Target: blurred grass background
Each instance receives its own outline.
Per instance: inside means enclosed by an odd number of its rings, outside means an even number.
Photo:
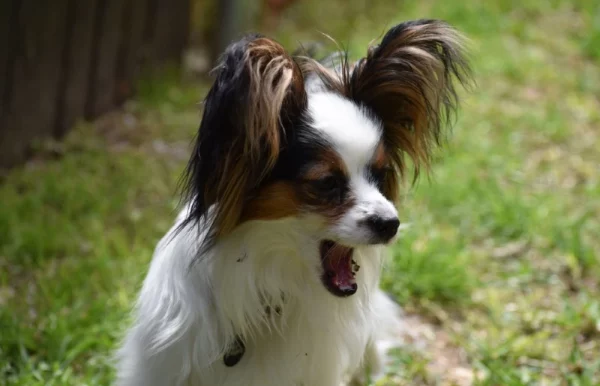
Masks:
[[[355,58],[365,54],[367,45],[396,22],[414,18],[444,18],[472,39],[472,56],[478,88],[466,97],[451,140],[439,157],[431,179],[422,179],[415,188],[407,189],[400,217],[413,225],[395,248],[383,285],[395,294],[409,314],[415,314],[435,327],[436,337],[444,336],[450,348],[425,350],[408,347],[396,353],[397,361],[384,385],[436,385],[457,383],[487,385],[600,385],[600,69],[600,6],[593,0],[556,0],[434,1],[300,0],[287,10],[269,32],[292,50],[307,39],[325,41],[320,31],[337,39]],[[145,273],[155,245],[173,221],[178,201],[175,188],[199,122],[200,102],[208,85],[173,70],[142,80],[137,100],[91,124],[82,124],[62,143],[41,143],[33,160],[0,179],[0,385],[108,385],[113,377],[108,358],[127,323],[128,312]],[[199,2],[194,15],[197,36],[203,36],[212,11]],[[458,381],[448,376],[454,366],[435,366],[446,359],[469,374]]]

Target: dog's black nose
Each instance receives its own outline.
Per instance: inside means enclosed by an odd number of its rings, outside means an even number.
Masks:
[[[399,219],[395,217],[389,218],[385,218],[378,216],[372,216],[367,219],[367,224],[376,235],[384,241],[388,241],[393,238],[396,234],[400,223]]]

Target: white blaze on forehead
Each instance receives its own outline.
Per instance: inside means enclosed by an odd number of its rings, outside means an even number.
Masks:
[[[360,173],[369,162],[379,142],[381,131],[377,122],[372,119],[356,104],[336,94],[328,92],[310,93],[308,99],[309,112],[313,120],[312,124],[314,128],[325,135],[330,141],[345,163],[351,174]]]

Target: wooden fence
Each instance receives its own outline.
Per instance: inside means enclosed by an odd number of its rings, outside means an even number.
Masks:
[[[8,167],[21,162],[26,158],[33,141],[46,138],[61,138],[77,120],[82,118],[91,119],[117,106],[133,94],[135,76],[141,68],[179,60],[187,42],[189,31],[190,0],[0,0],[0,167]]]

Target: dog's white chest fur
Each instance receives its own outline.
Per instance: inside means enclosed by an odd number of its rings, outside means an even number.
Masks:
[[[234,245],[225,255],[230,255],[235,264],[215,261],[215,277],[230,277],[214,287],[219,301],[228,301],[235,298],[227,316],[238,328],[246,328],[249,339],[245,354],[237,365],[228,368],[219,363],[212,384],[283,385],[282,380],[291,385],[338,385],[342,376],[359,367],[373,328],[373,316],[366,297],[376,288],[379,273],[380,259],[378,248],[371,248],[369,256],[356,256],[362,267],[358,273],[361,286],[356,295],[346,298],[338,298],[327,292],[320,281],[321,269],[318,259],[318,249],[317,240],[310,240],[301,232],[288,232],[294,223],[277,222],[266,223],[243,230],[242,243],[247,249],[236,254]]]
[[[347,378],[361,374],[364,360],[372,362],[378,359],[369,357],[376,331],[391,323],[385,319],[395,320],[397,307],[377,290],[382,257],[382,247],[357,248],[355,259],[361,267],[357,274],[358,292],[347,298],[339,298],[329,293],[321,282],[317,239],[311,239],[302,227],[305,223],[296,219],[248,223],[216,245],[204,256],[198,256],[194,248],[200,236],[194,227],[177,234],[169,232],[159,244],[139,299],[137,310],[137,322],[128,335],[120,354],[119,385],[138,386],[192,385],[197,386],[287,386],[337,386]],[[224,358],[241,336],[245,342],[245,351],[238,363],[230,367],[225,365]]]

